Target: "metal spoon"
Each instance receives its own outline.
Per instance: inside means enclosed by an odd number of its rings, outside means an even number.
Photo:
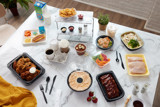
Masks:
[[[49,80],[50,82],[50,78],[49,75],[46,79],[47,85],[46,83],[46,88],[45,92],[47,92],[48,86]]]
[[[116,61],[119,62],[118,56],[118,52],[116,50]]]

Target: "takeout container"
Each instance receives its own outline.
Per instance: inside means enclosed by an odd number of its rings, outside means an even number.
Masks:
[[[125,93],[117,79],[113,71],[109,71],[101,73],[96,76],[96,79],[98,83],[103,95],[104,95],[104,97],[108,103],[109,102],[115,101],[121,99],[124,95]],[[120,94],[121,95],[115,98],[109,99],[105,90],[105,88],[102,84],[100,80],[100,77],[104,75],[106,75],[107,74],[111,74],[115,81],[119,90]]]
[[[7,64],[7,66],[10,70],[11,71],[26,85],[30,85],[45,73],[45,69],[31,57],[31,56],[24,52],[25,53],[23,53],[20,55],[19,55]],[[28,58],[32,61],[31,62],[35,64],[37,69],[41,71],[40,72],[39,75],[38,75],[30,81],[23,80],[19,74],[13,69],[13,65],[14,61],[16,61],[20,59],[21,58],[23,58],[21,57]]]
[[[140,37],[140,36],[136,34],[136,33],[132,31],[130,31],[123,33],[121,36],[121,41],[128,50],[133,51],[137,50],[143,47],[144,43],[144,42]],[[122,37],[123,36],[126,34],[128,34],[129,33],[135,33],[133,34],[137,35],[138,39],[139,37],[142,42],[143,43],[141,47],[132,49],[130,48],[123,42]]]
[[[78,55],[80,56],[85,54],[86,50],[86,45],[80,43],[76,45],[75,48],[75,49]],[[85,46],[83,47],[85,48],[81,50],[77,50],[76,48],[80,46],[79,45]]]
[[[150,74],[146,61],[145,56],[142,54],[126,54],[125,58],[126,60],[127,71],[129,75],[134,76],[148,76]],[[146,73],[142,74],[134,74],[130,73],[128,63],[128,57],[139,57],[143,58],[144,64],[145,62]]]
[[[111,49],[114,44],[114,40],[109,36],[105,35],[103,35],[99,36],[96,40],[96,46],[100,49],[104,50],[108,50]],[[98,41],[100,38],[104,38],[107,37],[112,41],[112,45],[109,47],[108,48],[104,48],[98,45]]]
[[[78,69],[73,71],[68,75],[67,82],[67,83],[70,89],[76,92],[83,92],[87,90],[91,87],[93,80],[91,74],[87,71],[82,70]],[[70,75],[74,72],[79,72],[77,71],[82,71],[88,73],[91,79],[91,83],[89,87],[86,89],[81,91],[75,90],[72,88],[71,87],[69,84],[69,79]]]
[[[108,62],[103,65],[99,65],[96,61],[96,59],[95,61],[93,57],[97,57],[98,55],[103,54],[107,56],[106,54],[99,52],[98,52],[96,53],[91,57],[92,61],[93,61],[101,68],[102,68],[109,64],[110,63],[110,59],[108,58],[107,57],[108,61]]]

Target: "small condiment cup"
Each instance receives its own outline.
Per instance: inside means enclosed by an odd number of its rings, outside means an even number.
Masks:
[[[36,68],[35,67],[31,67],[29,70],[30,73],[32,74],[36,73]]]
[[[47,58],[47,59],[52,60],[54,59],[55,55],[55,53],[53,49],[47,49],[45,52],[45,54]]]

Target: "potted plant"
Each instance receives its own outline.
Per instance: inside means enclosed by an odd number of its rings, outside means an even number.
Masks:
[[[98,17],[99,29],[102,30],[106,30],[106,27],[109,21],[109,17],[106,13],[104,16],[101,12]]]
[[[30,9],[29,8],[29,3],[34,3],[30,0],[1,0],[0,3],[2,3],[3,4],[5,8],[10,9],[10,10],[13,15],[14,16],[18,16],[19,14],[17,8],[17,3],[18,3],[22,6],[20,7],[25,7],[26,10]]]

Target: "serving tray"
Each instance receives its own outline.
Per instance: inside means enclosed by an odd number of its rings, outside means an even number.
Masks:
[[[126,62],[127,70],[128,74],[132,76],[148,76],[150,74],[146,61],[145,56],[142,54],[126,54],[126,58],[125,56],[126,60]],[[142,74],[134,74],[130,73],[128,63],[128,57],[139,57],[143,58],[144,64],[145,62],[146,73]]]
[[[109,71],[101,73],[96,76],[96,79],[98,83],[103,95],[107,102],[110,102],[115,101],[121,99],[124,95],[125,93],[117,79],[113,71]],[[105,88],[102,84],[100,80],[100,77],[104,75],[105,75],[108,74],[112,75],[112,76],[114,79],[120,92],[120,95],[119,96],[115,98],[109,99],[105,90]]]
[[[46,34],[47,30],[44,35],[45,35],[45,39],[42,40],[37,42],[32,42],[32,40],[34,37],[40,34],[38,29],[34,30],[25,30],[23,35],[22,42],[23,45],[32,45],[44,43],[47,41],[47,32]],[[28,37],[24,36],[25,32],[26,31],[31,31],[31,36]],[[31,42],[30,43],[26,43],[25,40],[26,39],[28,38],[31,38]],[[37,34],[35,35],[34,36],[33,32],[37,32]]]
[[[121,41],[128,50],[133,51],[137,50],[143,47],[144,43],[144,42],[139,35],[138,36],[135,32],[131,31],[130,31],[123,33],[121,36]],[[138,39],[139,37],[142,42],[143,43],[141,47],[135,48],[131,49],[133,48],[129,48],[124,42],[123,43],[122,36],[129,33],[135,33],[133,34],[137,35]]]
[[[19,55],[7,64],[7,66],[11,72],[12,71],[25,85],[30,85],[45,73],[45,69],[31,57],[31,56],[24,52],[25,53],[23,53],[20,55]],[[14,61],[16,61],[20,59],[21,57],[28,58],[32,61],[31,62],[35,64],[37,69],[41,71],[40,72],[39,75],[38,75],[33,79],[30,81],[23,80],[19,74],[13,69],[13,65]]]

